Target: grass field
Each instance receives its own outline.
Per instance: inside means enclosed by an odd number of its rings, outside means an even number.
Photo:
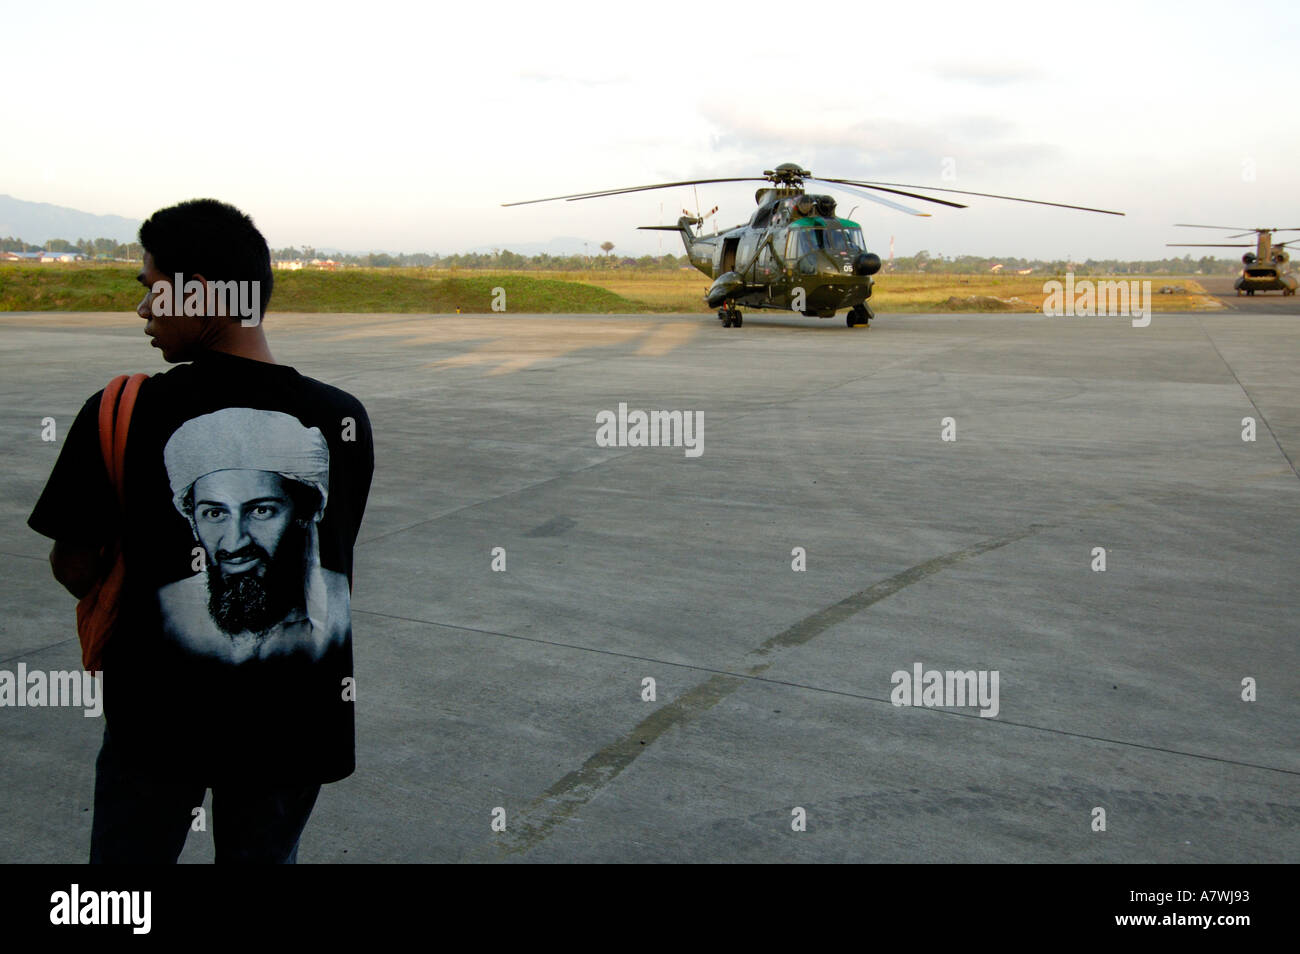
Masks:
[[[520,313],[709,313],[703,299],[710,279],[693,269],[676,271],[620,269],[563,272],[405,269],[369,269],[276,271],[272,311],[335,313],[487,313],[493,311],[494,289],[505,289],[505,311]],[[77,264],[18,265],[0,263],[0,311],[133,311],[142,296],[135,268],[119,265]],[[885,273],[878,277],[872,305],[876,313],[928,313],[950,311],[1041,311],[1046,276],[956,275]],[[1162,311],[1190,311],[1219,307],[1192,278],[1150,278],[1154,293],[1164,284],[1184,286],[1185,294],[1155,295],[1153,305]]]
[[[648,310],[600,286],[560,280],[535,273],[507,275],[463,271],[456,273],[423,269],[350,269],[337,272],[311,271],[276,271],[271,310],[328,313],[356,313],[379,312],[422,313],[491,312],[495,288],[506,288],[505,307],[507,311],[553,313],[601,313]],[[0,265],[0,311],[134,311],[144,291],[135,279],[139,269],[122,266],[78,265]]]
[[[876,313],[929,313],[951,311],[1040,311],[1045,297],[1044,284],[1052,276],[948,275],[916,273],[887,273],[877,276],[871,304]],[[654,309],[687,312],[709,311],[701,300],[711,280],[693,270],[636,272],[618,270],[591,272],[547,273],[557,279],[595,284],[625,297],[651,305]],[[1154,304],[1162,311],[1186,311],[1219,307],[1194,280],[1184,277],[1151,277]],[[1154,295],[1166,284],[1184,287],[1184,294]]]

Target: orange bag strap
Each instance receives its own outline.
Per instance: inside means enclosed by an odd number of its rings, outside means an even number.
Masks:
[[[115,472],[115,463],[113,449],[116,409],[121,392],[128,378],[124,375],[119,375],[111,380],[103,391],[99,408],[98,427],[101,451],[106,471],[111,482],[117,489],[118,481]]]
[[[125,501],[124,473],[125,451],[131,418],[140,388],[147,375],[141,373],[129,376],[120,375],[111,380],[104,390],[99,411],[99,431],[101,450],[108,475],[122,505]]]

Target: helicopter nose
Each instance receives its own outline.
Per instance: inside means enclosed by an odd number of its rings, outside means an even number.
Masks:
[[[868,252],[863,252],[857,258],[855,262],[854,270],[857,275],[864,276],[874,275],[880,270],[882,263],[878,255]]]

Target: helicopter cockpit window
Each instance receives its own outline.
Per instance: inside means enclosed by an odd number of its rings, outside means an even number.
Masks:
[[[818,249],[855,252],[864,250],[865,247],[860,229],[797,228],[789,231],[787,241],[787,259],[793,260]]]
[[[787,259],[793,260],[801,257],[822,247],[822,229],[807,228],[790,229],[787,240]]]
[[[863,251],[864,245],[860,229],[827,229],[825,236],[825,248],[841,251]]]

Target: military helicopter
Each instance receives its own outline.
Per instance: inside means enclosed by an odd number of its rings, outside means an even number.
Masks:
[[[1257,239],[1255,252],[1242,254],[1244,268],[1234,284],[1238,297],[1243,295],[1252,296],[1258,291],[1282,291],[1284,296],[1296,295],[1297,280],[1294,276],[1282,271],[1290,259],[1286,246],[1300,241],[1296,239],[1281,243],[1272,243],[1272,236],[1274,232],[1300,231],[1300,228],[1246,228],[1203,225],[1175,224],[1182,227],[1231,230],[1238,233],[1227,238],[1238,238],[1254,234]],[[1168,243],[1166,247],[1235,247],[1250,248],[1250,243],[1203,244],[1193,243]]]
[[[882,192],[954,208],[967,208],[960,203],[903,190],[917,189],[993,198],[1115,215],[1124,213],[1052,202],[937,187],[818,177],[796,163],[783,163],[761,176],[714,178],[654,184],[506,203],[507,207],[562,200],[575,201],[669,188],[733,182],[766,182],[755,194],[757,208],[746,223],[703,235],[703,216],[684,214],[675,225],[641,226],[645,230],[675,231],[681,235],[691,265],[714,280],[705,297],[724,327],[742,327],[743,316],[739,306],[764,309],[793,310],[810,317],[828,318],[847,308],[846,326],[868,325],[874,315],[867,302],[873,292],[873,277],[881,267],[881,257],[866,249],[860,224],[836,214],[836,199],[830,195],[805,193],[804,182],[818,182],[916,217],[928,215],[877,194]]]

